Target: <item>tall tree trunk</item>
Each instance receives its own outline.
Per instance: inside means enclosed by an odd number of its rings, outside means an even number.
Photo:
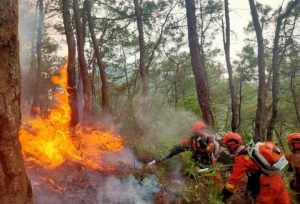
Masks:
[[[244,79],[240,78],[239,85],[239,102],[238,106],[239,116],[239,120],[238,118],[239,122],[239,127],[241,126],[242,116],[242,108],[243,92],[243,80]]]
[[[0,97],[1,95],[0,104],[0,181],[0,203],[5,204],[32,204],[32,193],[31,186],[26,174],[22,156],[20,143],[18,137],[18,133],[21,121],[20,98],[20,71],[19,52],[18,29],[18,0],[1,0],[0,7],[1,18],[0,19]]]
[[[209,93],[208,84],[205,72],[204,64],[202,62],[200,50],[199,41],[196,25],[195,4],[195,0],[185,0],[186,6],[186,11],[188,27],[188,35],[192,68],[193,66],[193,70],[195,77],[196,89],[198,98],[198,102],[202,113],[203,120],[209,125],[214,125],[214,120],[209,101]]]
[[[123,67],[125,76],[127,88],[127,94],[128,100],[131,94],[130,87],[130,86],[128,74],[127,65],[126,55],[124,50],[124,46],[122,45],[121,47],[122,53],[124,60],[124,69]]]
[[[231,44],[230,37],[230,22],[229,9],[228,0],[224,0],[225,14],[225,20],[226,24],[225,33],[224,32],[224,27],[223,30],[223,41],[225,54],[225,58],[228,72],[229,79],[229,85],[231,100],[231,110],[232,114],[231,121],[231,128],[233,132],[237,131],[239,128],[239,122],[240,124],[239,117],[240,119],[239,114],[238,103],[235,85],[234,86],[233,72],[231,63],[230,48],[230,42]]]
[[[76,61],[75,63],[76,55],[76,46],[75,41],[74,32],[72,24],[72,19],[71,15],[70,10],[72,4],[71,0],[63,0],[62,2],[63,16],[63,20],[65,31],[68,48],[68,68],[67,66],[68,74],[68,84],[69,90],[68,88],[69,96],[69,101],[71,109],[71,119],[70,123],[71,127],[75,127],[78,123],[79,119],[78,112],[78,99],[76,87]]]
[[[41,90],[40,88],[41,84],[41,79],[42,59],[42,39],[44,27],[43,25],[44,23],[44,0],[38,0],[37,3],[37,11],[38,11],[36,15],[38,16],[37,19],[37,39],[36,43],[37,59],[37,68],[35,71],[35,82],[33,87],[34,89],[33,94],[33,101],[31,110],[31,114],[34,116],[38,113],[37,110],[41,108],[40,94]]]
[[[102,103],[102,108],[104,112],[110,114],[111,112],[109,100],[108,88],[107,81],[107,75],[105,70],[106,66],[104,62],[103,61],[104,54],[100,49],[98,42],[96,38],[94,20],[91,15],[92,8],[92,4],[90,0],[85,0],[84,4],[85,4],[87,18],[88,20],[89,28],[93,45],[97,62],[99,68],[102,85],[101,89]]]
[[[252,19],[256,34],[257,42],[258,50],[257,48],[258,54],[257,52],[258,69],[259,87],[258,85],[257,107],[255,123],[255,135],[254,140],[256,141],[260,141],[264,140],[266,116],[266,101],[267,95],[265,69],[265,61],[264,56],[265,58],[264,49],[264,42],[262,28],[260,23],[256,6],[254,2],[254,0],[249,0],[249,1],[251,12]]]
[[[95,107],[97,103],[96,100],[97,102],[96,97],[97,97],[96,88],[97,79],[96,78],[96,71],[97,71],[95,66],[92,65],[92,74],[91,78],[92,82],[92,93],[93,107],[93,111],[95,111]]]
[[[291,73],[290,84],[290,90],[292,94],[293,103],[294,103],[295,111],[297,118],[298,126],[300,129],[300,101],[297,100],[297,93],[294,81],[296,76],[296,70]]]
[[[278,17],[277,18],[276,24],[275,35],[273,42],[272,57],[272,66],[271,68],[273,73],[272,88],[272,114],[271,119],[269,125],[268,123],[267,138],[268,140],[272,140],[272,135],[276,122],[278,110],[279,97],[280,93],[280,48],[279,44],[281,27],[284,19],[289,16],[294,7],[300,2],[300,0],[294,0],[296,1],[291,1],[288,5],[284,13],[280,13]]]
[[[174,78],[175,76],[174,83],[174,106],[176,110],[179,99],[179,95],[178,91],[179,93],[178,88],[179,90],[178,86],[179,88],[178,82],[179,84],[179,75],[178,77],[179,73],[180,65],[179,63],[176,63],[175,75]]]
[[[30,89],[34,90],[36,87],[34,83],[36,81],[36,77],[34,76],[36,73],[36,48],[37,42],[36,44],[37,38],[38,18],[39,8],[39,1],[36,2],[35,12],[35,16],[33,20],[33,26],[34,24],[33,30],[31,46],[30,63],[30,69],[29,73],[30,77],[28,78],[30,82],[29,81],[30,85],[29,84]],[[34,98],[34,94],[29,96],[33,98],[29,98],[29,100],[33,100]],[[33,107],[31,103],[31,112],[32,116],[34,114],[32,108]]]
[[[139,64],[139,69],[142,82],[143,90],[143,94],[146,95],[148,94],[148,76],[149,72],[145,65],[145,42],[144,37],[143,18],[143,13],[142,0],[134,0],[135,12],[135,14],[137,25],[139,36],[139,51],[140,55]]]
[[[87,115],[91,113],[92,109],[92,89],[91,80],[89,79],[88,72],[88,68],[87,63],[85,57],[84,49],[85,39],[85,26],[82,19],[83,18],[82,14],[79,9],[79,7],[78,0],[73,0],[73,8],[74,12],[75,24],[77,40],[78,62],[79,61],[80,74],[83,86],[84,104],[84,111],[85,115]]]

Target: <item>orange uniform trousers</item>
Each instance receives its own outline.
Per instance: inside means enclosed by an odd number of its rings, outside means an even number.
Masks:
[[[277,174],[273,175],[262,175],[260,178],[260,191],[257,197],[256,198],[256,204],[291,204],[291,201],[284,182],[281,175]]]

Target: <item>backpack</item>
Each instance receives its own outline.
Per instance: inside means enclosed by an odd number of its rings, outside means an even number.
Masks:
[[[256,163],[262,172],[267,175],[275,172],[282,171],[288,164],[288,162],[284,155],[282,154],[280,150],[274,143],[270,142],[259,142],[251,146],[249,149],[249,155]]]

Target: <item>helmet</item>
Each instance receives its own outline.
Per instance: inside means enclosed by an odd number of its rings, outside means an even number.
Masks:
[[[289,134],[288,137],[288,143],[292,151],[295,151],[300,150],[300,133],[291,133],[293,134]]]
[[[231,143],[229,142],[234,142],[238,144],[242,144],[242,137],[237,133],[233,132],[229,132],[225,134],[223,138],[223,143],[226,144]]]
[[[282,170],[288,163],[286,159],[282,154],[280,150],[274,143],[270,142],[257,142],[249,151],[250,156],[251,156],[264,173],[270,173],[275,171]]]
[[[192,131],[193,133],[197,133],[198,132],[204,128],[206,128],[206,124],[205,123],[201,121],[199,121],[195,122],[192,126]]]

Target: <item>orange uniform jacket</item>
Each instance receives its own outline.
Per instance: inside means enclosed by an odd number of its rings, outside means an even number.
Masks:
[[[299,203],[300,203],[300,152],[292,152],[294,153],[287,154],[286,157],[288,160],[294,172],[294,177],[292,181],[291,187],[296,193],[296,197]]]
[[[284,182],[281,175],[277,173],[273,175],[260,175],[260,189],[257,197],[256,198],[256,204],[291,204],[289,196],[286,190]],[[239,183],[245,177],[248,172],[255,172],[259,170],[259,168],[253,160],[246,154],[242,154],[235,157],[232,171],[231,175],[228,180],[226,187],[229,191],[234,192],[235,188]]]

